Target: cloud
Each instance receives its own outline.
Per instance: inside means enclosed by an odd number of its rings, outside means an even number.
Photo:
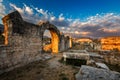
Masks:
[[[3,0],[0,0],[0,2],[3,2]]]
[[[42,9],[34,8],[37,12],[43,15],[45,19],[48,19],[48,15],[49,15],[47,10],[45,11]]]
[[[73,19],[68,22],[69,26],[70,27],[64,27],[64,29],[60,28],[62,31],[69,35],[72,35],[74,37],[91,37],[95,38],[98,37],[113,36],[120,36],[120,16],[119,14],[111,13],[108,13],[104,14],[96,14],[95,16],[91,16],[85,19],[87,20],[83,21],[79,20],[81,19]],[[70,29],[67,29],[68,28]]]
[[[34,11],[32,7],[28,6],[27,5],[23,3],[23,7],[22,8],[17,6],[14,4],[10,3],[9,5],[11,6],[11,11],[17,10],[22,16],[22,18],[26,21],[36,24],[38,21],[39,19],[40,21],[40,18],[38,14],[34,14]]]
[[[21,8],[17,6],[14,4],[10,3],[10,7],[11,6],[13,10],[16,10],[20,12],[24,20],[26,20],[26,21],[34,23],[34,24],[39,23],[39,21],[43,20],[44,21],[48,21],[57,26],[61,27],[65,26],[69,26],[69,22],[66,20],[65,19],[63,15],[64,14],[60,14],[58,17],[54,16],[55,15],[51,12],[48,12],[48,10],[44,10],[40,8],[40,9],[36,7],[32,6],[31,7],[25,4],[24,3],[22,8]],[[35,12],[37,13],[34,13]]]
[[[54,21],[56,17],[54,16],[53,16],[49,19],[52,21]]]
[[[55,19],[55,20],[50,21],[51,23],[59,27],[68,27],[69,26],[69,22],[67,20],[59,21],[59,19]]]
[[[32,15],[33,13],[33,9],[28,6],[27,5],[23,3],[24,4],[23,8],[21,8],[17,6],[14,4],[10,3],[10,7],[11,6],[13,10],[16,10],[22,14],[26,14],[25,13],[29,15]]]
[[[18,11],[19,12],[23,14],[24,13],[24,9],[18,7],[14,4],[10,3],[10,6],[14,8],[13,9]]]
[[[59,16],[59,21],[63,21],[65,18],[64,19],[62,12]]]
[[[44,21],[48,21],[50,22],[59,28],[60,30],[61,31],[68,35],[70,35],[74,37],[92,37],[96,38],[97,37],[114,36],[120,36],[120,15],[115,13],[98,14],[94,15],[96,16],[91,16],[87,18],[85,19],[87,20],[81,21],[83,20],[79,19],[66,18],[63,13],[61,13],[57,16],[56,17],[53,13],[43,9],[31,6],[29,6],[25,4],[24,3],[22,8],[21,8],[17,6],[14,4],[10,3],[10,6],[14,9],[19,11],[24,19],[29,22],[38,23],[38,22],[43,20]]]
[[[0,15],[2,18],[5,14],[5,7],[2,2],[4,1],[2,0],[0,0]]]
[[[28,14],[32,15],[33,13],[33,9],[28,6],[25,4],[24,5],[25,10]]]

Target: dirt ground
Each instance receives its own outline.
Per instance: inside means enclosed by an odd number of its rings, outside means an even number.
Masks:
[[[39,61],[31,63],[25,66],[17,68],[9,72],[5,73],[1,75],[0,76],[0,80],[75,80],[74,75],[76,73],[79,71],[79,68],[76,68],[72,66],[63,64],[64,63],[60,63],[59,60],[61,59],[62,55],[62,53],[59,53],[59,54],[48,60],[43,61]]]

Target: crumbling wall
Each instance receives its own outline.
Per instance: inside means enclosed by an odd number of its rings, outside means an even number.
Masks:
[[[65,50],[66,50],[70,48],[70,44],[69,43],[70,39],[69,36],[66,36],[65,39]]]
[[[61,35],[61,36],[60,40],[61,38],[60,42],[61,40],[60,45],[60,51],[64,51],[65,49],[65,37],[62,33]]]
[[[105,37],[100,39],[101,43],[101,49],[104,50],[114,50],[115,49],[120,50],[120,37],[119,36],[115,36],[113,37]]]
[[[5,27],[6,28],[4,32],[5,32],[5,37],[6,39],[5,46],[2,46],[0,49],[0,69],[1,73],[5,71],[7,71],[14,68],[15,67],[23,65],[40,59],[41,54],[40,54],[42,50],[42,44],[41,46],[42,42],[41,35],[40,36],[38,29],[39,31],[40,27],[36,25],[23,21],[21,17],[18,12],[14,12],[10,14],[9,14],[3,18],[3,22]]]
[[[45,31],[45,30],[49,30],[52,36],[52,45],[51,43],[52,49],[52,53],[57,53],[61,51],[69,48],[70,47],[69,42],[69,38],[64,37],[61,39],[60,31],[53,25],[48,22],[47,22],[37,25],[30,23],[27,22],[23,20],[20,14],[16,11],[7,15],[2,19],[3,21],[4,26],[5,44],[4,46],[0,46],[0,73],[2,73],[6,71],[8,71],[15,68],[16,67],[21,66],[34,61],[39,60],[42,58],[40,57],[43,49],[43,35]],[[63,48],[62,50],[60,49]]]

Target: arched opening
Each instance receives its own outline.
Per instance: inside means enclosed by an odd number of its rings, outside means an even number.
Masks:
[[[51,38],[52,40],[51,35],[49,30],[45,30],[44,34],[43,35],[43,51],[46,52],[51,52],[52,51],[51,40]]]
[[[50,32],[52,36],[52,41],[51,39],[52,43],[52,53],[58,53],[59,49],[59,39],[57,33],[53,30],[51,28]]]
[[[45,30],[43,35],[43,49],[44,51],[48,51],[48,52],[51,51],[51,53],[53,53],[54,54],[59,52],[59,37],[57,33],[54,29],[51,28],[48,28],[47,30]],[[45,37],[46,37],[46,40]],[[48,35],[46,36],[46,35]],[[48,36],[48,37],[47,37]],[[45,50],[46,49],[46,50]]]

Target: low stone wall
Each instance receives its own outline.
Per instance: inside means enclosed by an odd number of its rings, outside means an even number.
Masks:
[[[0,73],[2,73],[10,70],[15,68],[16,67],[21,66],[34,61],[39,60],[40,60],[41,56],[40,58],[41,55],[40,52],[41,54],[40,46],[39,44],[35,44],[34,41],[34,39],[37,43],[37,39],[39,42],[38,38],[36,39],[37,38],[28,38],[20,36],[13,36],[12,35],[11,40],[14,39],[13,41],[14,41],[11,45],[3,46],[0,47]]]

